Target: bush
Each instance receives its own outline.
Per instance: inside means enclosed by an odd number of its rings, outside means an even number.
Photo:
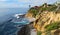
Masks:
[[[37,35],[41,35],[42,33],[43,32],[39,31],[38,30]]]
[[[37,10],[39,9],[31,8],[29,11],[34,14],[32,15],[35,17],[39,11]]]
[[[60,28],[60,22],[56,22],[52,23],[48,25],[45,27],[47,31],[48,29],[48,31]]]
[[[57,7],[55,6],[56,7],[52,7],[48,10],[51,11],[55,11]]]

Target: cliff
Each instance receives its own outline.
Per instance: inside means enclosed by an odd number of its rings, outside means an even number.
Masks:
[[[58,35],[60,32],[60,7],[58,10],[56,5],[54,5],[46,4],[46,3],[41,6],[37,6],[30,8],[30,9],[26,15],[25,16],[25,17],[30,18],[35,18],[35,21],[33,21],[33,26],[37,31],[38,32],[39,31],[43,33],[40,35],[45,35],[49,34],[54,35],[57,34]],[[59,32],[58,33],[55,31],[59,30]],[[56,11],[56,9],[57,9],[57,10]],[[49,32],[50,32],[51,33],[49,33]]]

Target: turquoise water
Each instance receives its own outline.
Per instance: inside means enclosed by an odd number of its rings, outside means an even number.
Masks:
[[[26,14],[28,10],[28,8],[2,8],[0,11],[0,35],[16,35],[19,30],[23,27],[25,27],[23,26],[29,23],[29,22],[25,20],[23,21],[17,22],[13,22],[9,21],[11,18],[14,19],[13,16],[15,14],[20,14],[18,13],[25,14]],[[5,11],[2,11],[3,10]]]
[[[9,21],[10,22],[6,21],[8,22],[3,22],[3,24],[0,24],[0,35],[16,35],[19,30],[23,27],[25,26],[23,25],[25,25],[29,22],[27,21],[26,21],[18,23],[16,22],[17,23],[13,22]]]

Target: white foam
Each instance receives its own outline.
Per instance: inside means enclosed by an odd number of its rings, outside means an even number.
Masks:
[[[19,15],[24,15],[22,14],[15,14],[14,17],[19,18]]]

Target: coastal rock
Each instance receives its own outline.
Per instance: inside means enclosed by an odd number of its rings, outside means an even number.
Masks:
[[[30,35],[30,29],[29,25],[26,25],[20,29],[17,34],[18,35]]]
[[[60,22],[60,11],[59,11],[60,9],[58,11],[54,11],[55,9],[53,9],[53,11],[50,10],[50,9],[48,10],[48,9],[44,10],[44,9],[40,9],[43,8],[43,6],[40,7],[40,8],[38,8],[39,9],[39,11],[36,11],[36,9],[34,9],[35,11],[33,12],[33,8],[31,12],[31,8],[30,11],[28,11],[28,13],[25,15],[25,17],[30,18],[32,17],[32,18],[35,18],[35,21],[33,21],[33,23],[32,23],[35,29],[38,31],[41,31],[42,32],[42,35],[45,35],[45,33],[44,33],[46,30],[45,26],[46,26],[52,23],[54,23],[54,22]],[[51,34],[55,32],[54,30],[51,30],[51,31],[54,31],[54,32],[51,33]],[[46,7],[47,8],[50,7],[50,6]],[[36,14],[34,12],[38,12]],[[52,7],[52,5],[51,6]],[[45,8],[45,7],[44,8]],[[53,7],[54,8],[54,7]],[[35,17],[34,17],[35,16]],[[60,33],[60,32],[59,32]]]

